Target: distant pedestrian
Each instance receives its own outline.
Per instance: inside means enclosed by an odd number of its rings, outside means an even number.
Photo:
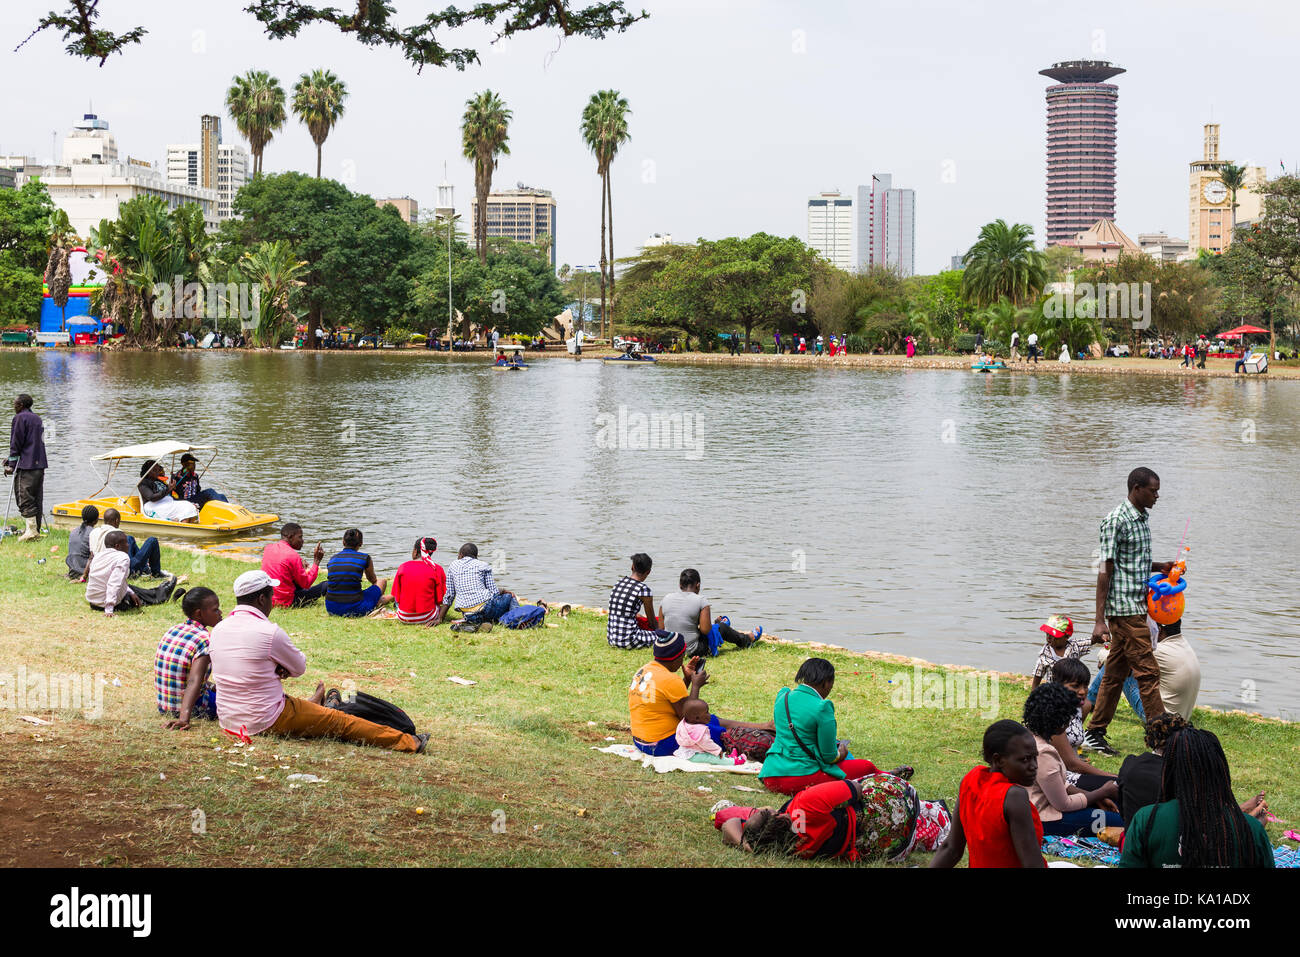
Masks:
[[[906,354],[909,359],[914,357],[915,353],[915,339],[910,335],[906,337]]]
[[[26,529],[18,540],[25,541],[35,539],[41,531],[43,511],[43,483],[47,460],[43,437],[43,420],[32,411],[33,399],[29,394],[18,394],[14,402],[14,416],[11,423],[11,443],[4,469],[5,476],[14,475],[14,490],[20,515],[25,519]]]
[[[1028,350],[1027,355],[1027,359],[1032,359],[1037,365],[1039,356],[1038,341],[1038,336],[1036,332],[1031,332],[1027,339]]]
[[[807,351],[807,346],[805,337],[799,337],[798,351],[800,355],[806,355]]]
[[[774,333],[775,354],[781,354],[781,336],[779,332]]]
[[[1020,333],[1017,331],[1013,331],[1010,338],[1010,356],[1011,360],[1015,361],[1019,359],[1018,350],[1018,346],[1020,338]]]

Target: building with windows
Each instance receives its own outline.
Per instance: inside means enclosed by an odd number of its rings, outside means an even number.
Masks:
[[[86,113],[64,140],[61,166],[68,166],[85,163],[98,164],[109,164],[118,162],[118,151],[114,136],[109,131],[109,124],[92,113]]]
[[[1129,237],[1111,220],[1102,219],[1069,239],[1061,241],[1058,245],[1075,248],[1081,253],[1085,264],[1117,262],[1121,255],[1133,256],[1142,253],[1141,247]]]
[[[1158,261],[1178,261],[1188,258],[1189,246],[1186,240],[1170,237],[1164,232],[1157,233],[1139,233],[1136,241],[1141,248],[1142,253]]]
[[[858,267],[861,272],[879,266],[889,267],[902,276],[912,276],[915,270],[915,190],[892,187],[892,174],[873,174],[870,188],[862,185],[858,189]]]
[[[214,190],[218,196],[216,214],[219,221],[233,218],[233,201],[240,188],[247,182],[250,165],[247,151],[241,146],[221,143],[220,117],[205,114],[201,119],[201,138],[198,144],[172,144],[167,147],[166,175],[169,182]]]
[[[1047,134],[1047,241],[1049,245],[1071,239],[1099,221],[1116,219],[1116,137],[1118,86],[1104,82],[1126,71],[1105,61],[1080,61],[1059,62],[1038,72],[1058,82],[1046,88]]]
[[[557,227],[557,205],[551,191],[529,187],[519,182],[517,188],[490,193],[487,198],[486,229],[488,237],[500,236],[523,242],[536,243],[544,237],[549,238],[549,262],[554,269],[558,262],[556,245]],[[476,197],[471,203],[471,236],[473,242],[477,242],[478,204]]]
[[[1232,241],[1233,215],[1231,194],[1221,179],[1220,171],[1232,161],[1219,159],[1219,124],[1205,124],[1203,130],[1203,158],[1189,164],[1189,227],[1188,254],[1194,257],[1202,247],[1216,254],[1223,252]],[[1262,215],[1263,195],[1259,188],[1268,181],[1265,167],[1246,166],[1244,184],[1237,194],[1236,224],[1256,220]]]
[[[808,245],[837,267],[846,271],[853,271],[853,199],[836,191],[818,193],[807,200]]]

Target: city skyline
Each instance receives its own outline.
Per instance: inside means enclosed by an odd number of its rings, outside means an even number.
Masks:
[[[556,239],[569,263],[599,259],[599,178],[577,130],[583,104],[597,88],[617,88],[630,100],[630,139],[613,165],[612,183],[618,257],[633,255],[646,235],[666,230],[683,241],[757,232],[805,237],[805,198],[830,183],[861,183],[872,169],[884,169],[925,196],[925,219],[917,235],[916,273],[936,273],[972,244],[981,225],[996,218],[1032,224],[1036,243],[1045,243],[1043,127],[1044,63],[1078,59],[1108,60],[1125,66],[1117,134],[1117,223],[1128,233],[1187,231],[1187,161],[1201,153],[1202,125],[1211,120],[1224,126],[1223,154],[1275,174],[1300,156],[1300,134],[1277,121],[1257,90],[1283,83],[1300,16],[1247,1],[1226,12],[1207,3],[1162,9],[1046,10],[1024,3],[999,4],[995,18],[978,3],[885,4],[894,36],[911,36],[908,47],[877,40],[867,10],[755,2],[741,19],[726,2],[647,2],[651,19],[603,42],[525,35],[492,52],[486,32],[460,31],[483,50],[482,64],[464,71],[426,69],[421,75],[392,51],[364,49],[349,39],[310,29],[295,41],[271,41],[241,13],[212,18],[201,5],[177,5],[167,21],[151,5],[124,2],[112,17],[143,20],[151,31],[145,42],[101,67],[67,59],[56,36],[44,33],[10,57],[15,69],[42,71],[43,97],[13,100],[0,135],[0,152],[47,157],[53,129],[65,136],[94,89],[95,111],[110,122],[124,151],[164,166],[166,144],[192,142],[195,117],[215,113],[228,123],[224,142],[245,144],[224,110],[224,94],[234,74],[266,68],[288,89],[300,73],[327,63],[350,87],[349,109],[324,145],[325,174],[374,197],[409,195],[432,207],[445,159],[464,211],[472,191],[471,165],[460,157],[459,120],[466,98],[490,87],[512,108],[511,155],[503,156],[494,183],[544,182],[567,211]],[[1252,75],[1223,75],[1211,88],[1167,83],[1215,30],[1252,39]],[[314,147],[306,130],[292,115],[266,151],[267,171],[314,171]],[[0,28],[16,45],[46,10],[40,2],[19,0],[0,11]],[[843,123],[853,95],[824,95],[843,86],[879,89],[882,104],[863,125]],[[668,45],[688,68],[664,70],[650,55]],[[184,83],[159,84],[158,75],[183,75]]]

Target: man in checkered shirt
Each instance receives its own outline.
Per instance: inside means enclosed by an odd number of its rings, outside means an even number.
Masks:
[[[473,543],[465,543],[459,550],[457,559],[446,570],[447,590],[442,604],[435,614],[433,624],[439,624],[452,606],[464,614],[463,621],[451,625],[452,630],[461,632],[488,631],[507,612],[518,606],[517,597],[511,592],[499,589],[494,580],[491,566],[479,560],[477,546]]]
[[[162,638],[156,652],[154,672],[159,713],[171,719],[165,724],[168,729],[185,730],[189,728],[191,720],[211,720],[216,718],[215,687],[208,678],[210,673],[209,630],[222,620],[219,597],[209,588],[197,587],[185,592],[181,605],[187,621],[170,629]]]
[[[1088,749],[1113,756],[1119,753],[1107,742],[1105,733],[1115,711],[1124,682],[1130,673],[1136,678],[1147,722],[1166,711],[1159,687],[1160,672],[1153,651],[1147,621],[1146,591],[1151,572],[1169,573],[1174,563],[1152,563],[1148,512],[1159,498],[1160,480],[1152,470],[1138,467],[1127,476],[1128,498],[1100,523],[1100,565],[1096,590],[1096,622],[1093,632],[1093,641],[1109,639],[1110,652],[1084,742]]]

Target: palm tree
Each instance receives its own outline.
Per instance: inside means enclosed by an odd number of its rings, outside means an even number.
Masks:
[[[72,233],[70,221],[66,211],[56,207],[50,215],[50,250],[44,277],[44,281],[49,290],[52,301],[61,309],[61,330],[66,329],[66,306],[69,298],[71,281],[69,264],[70,256],[77,238]]]
[[[337,121],[344,113],[343,102],[348,94],[345,84],[329,70],[318,69],[310,73],[301,75],[293,90],[292,110],[307,127],[317,149],[317,178],[321,178],[322,152],[323,144]]]
[[[614,90],[604,90],[593,94],[582,113],[582,135],[585,143],[595,156],[602,185],[601,268],[602,338],[605,332],[606,298],[606,282],[608,281],[610,308],[610,331],[612,335],[612,303],[614,292],[614,253],[612,215],[612,193],[610,187],[610,167],[621,145],[629,139],[626,117],[630,111],[627,100]],[[606,241],[606,224],[608,220],[608,245]]]
[[[486,266],[487,252],[487,201],[491,186],[492,175],[498,164],[498,156],[503,153],[508,155],[508,125],[513,115],[497,95],[488,89],[467,101],[462,123],[462,145],[464,157],[474,162],[477,209],[475,215],[474,231],[480,264]]]
[[[1002,218],[982,227],[976,242],[966,254],[962,282],[963,295],[978,306],[989,306],[1005,296],[1014,305],[1026,304],[1036,298],[1046,284],[1047,269],[1045,255],[1034,247],[1032,240],[1032,227],[1026,224],[1008,225]]]
[[[226,95],[226,106],[242,135],[248,140],[254,159],[253,176],[260,175],[263,165],[263,152],[277,131],[283,127],[286,119],[285,94],[277,78],[264,71],[250,71],[243,76],[235,77]]]
[[[1246,168],[1232,163],[1227,163],[1219,169],[1220,178],[1230,195],[1231,218],[1232,230],[1235,234],[1236,223],[1237,197],[1238,190],[1244,188]]]

